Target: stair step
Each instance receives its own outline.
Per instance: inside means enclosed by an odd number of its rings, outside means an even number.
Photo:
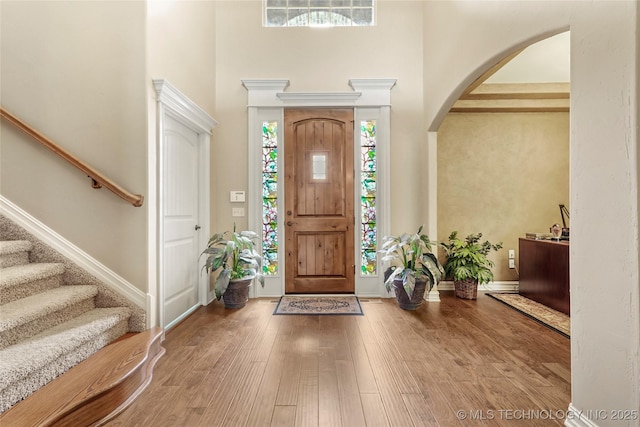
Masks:
[[[31,251],[33,247],[32,243],[28,241],[16,240],[18,241],[0,241],[0,268],[4,268],[19,265],[29,264],[29,251]]]
[[[99,293],[96,285],[79,285],[77,286],[63,286],[53,289],[2,305],[0,311],[0,349],[1,349],[37,334],[44,330],[65,322],[95,308],[94,297]]]
[[[3,268],[0,274],[0,304],[4,304],[42,292],[46,290],[58,287],[62,284],[62,276],[65,270],[64,265],[60,263],[33,263],[29,264],[14,266]]]
[[[128,331],[128,319],[130,315],[130,309],[122,307],[114,308],[96,308],[71,320],[44,331],[24,341],[0,350],[0,411],[4,411],[26,396],[35,391],[67,370]]]
[[[103,348],[82,362],[0,415],[0,425],[19,426],[102,425],[122,411],[144,390],[151,380],[153,367],[165,351],[160,344],[163,330],[157,327],[120,340]]]

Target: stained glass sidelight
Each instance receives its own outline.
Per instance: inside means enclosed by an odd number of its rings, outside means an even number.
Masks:
[[[373,275],[377,273],[377,228],[376,219],[377,171],[376,144],[376,120],[361,121],[360,127],[361,131],[360,145],[361,197],[361,273],[364,275]]]
[[[277,199],[278,195],[277,180],[278,157],[277,154],[277,122],[273,121],[264,121],[262,127],[262,191],[263,195],[262,208],[262,227],[263,271],[265,275],[275,275],[278,271],[278,240],[277,217]]]

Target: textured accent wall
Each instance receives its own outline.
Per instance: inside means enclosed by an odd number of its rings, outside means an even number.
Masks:
[[[516,249],[516,265],[518,265],[518,237],[524,237],[526,232],[547,232],[553,223],[562,223],[558,204],[569,205],[569,113],[449,113],[438,131],[438,237],[441,241],[447,238],[451,231],[458,230],[460,235],[465,236],[470,233],[480,232],[493,243],[502,241],[504,246],[502,250],[491,255],[496,264],[494,270],[495,280],[518,280],[517,271],[508,269],[508,249]]]

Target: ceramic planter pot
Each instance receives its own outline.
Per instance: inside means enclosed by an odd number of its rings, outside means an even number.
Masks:
[[[249,298],[249,292],[253,277],[249,277],[230,281],[228,287],[222,296],[226,308],[241,308],[245,306]]]
[[[400,307],[401,308],[407,310],[415,310],[419,308],[422,303],[427,285],[427,280],[416,280],[414,291],[410,299],[403,286],[403,279],[400,277],[396,277],[393,282],[396,298]]]

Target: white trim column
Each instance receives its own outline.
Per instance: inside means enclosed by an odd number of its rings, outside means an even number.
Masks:
[[[427,230],[430,240],[438,241],[437,228],[437,132],[427,132],[427,168],[428,172],[427,181],[427,197],[428,201],[427,224]],[[425,300],[431,302],[440,302],[440,297],[437,283],[425,297]]]

